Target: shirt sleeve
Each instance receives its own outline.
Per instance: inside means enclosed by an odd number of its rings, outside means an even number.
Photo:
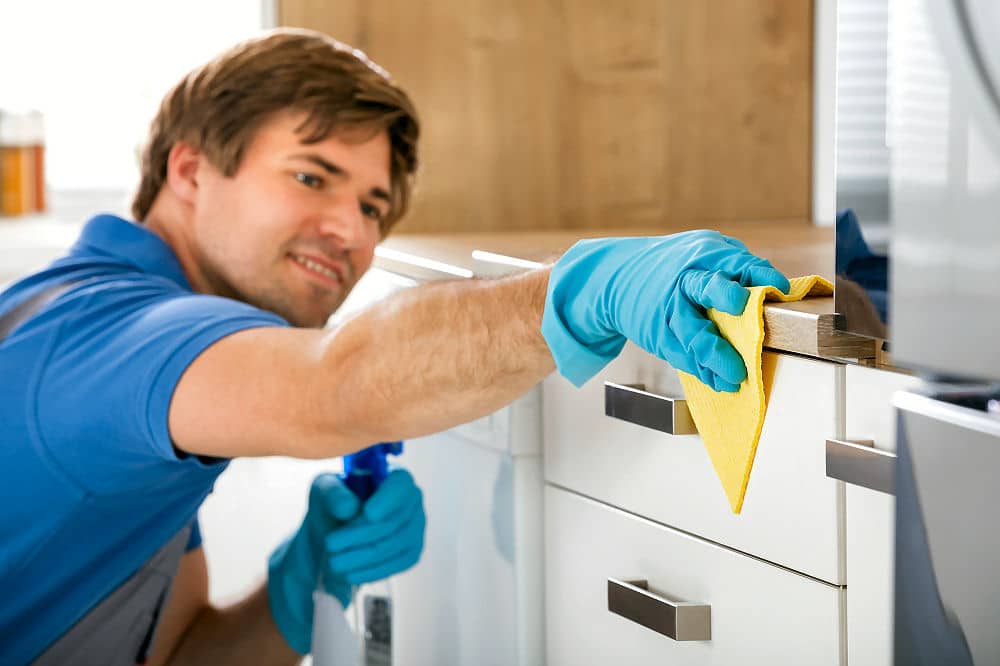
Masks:
[[[96,288],[77,296],[77,310],[61,317],[41,373],[35,405],[37,429],[54,462],[86,488],[99,493],[141,488],[144,482],[157,479],[156,469],[164,463],[204,466],[210,463],[196,456],[181,456],[173,446],[168,427],[169,405],[178,381],[191,362],[207,348],[227,335],[251,328],[289,325],[281,317],[237,301],[146,284]]]
[[[194,550],[202,545],[202,536],[200,530],[200,525],[197,516],[192,521],[188,541],[185,547],[185,553],[190,552]]]

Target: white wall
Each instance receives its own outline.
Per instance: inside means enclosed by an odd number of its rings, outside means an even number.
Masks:
[[[273,0],[32,0],[0,0],[0,108],[17,109],[38,108],[45,113],[47,122],[48,182],[53,189],[131,190],[137,180],[136,149],[144,139],[147,126],[162,96],[183,74],[231,44],[259,32],[268,16],[273,16]]]

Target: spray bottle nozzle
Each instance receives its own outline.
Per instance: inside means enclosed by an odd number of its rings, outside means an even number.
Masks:
[[[403,450],[403,443],[399,441],[376,444],[344,457],[343,462],[344,471],[343,476],[344,483],[351,489],[360,500],[366,501],[389,474],[387,455],[400,455]]]

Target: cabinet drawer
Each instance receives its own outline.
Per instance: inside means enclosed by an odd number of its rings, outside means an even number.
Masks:
[[[811,579],[554,487],[546,487],[546,641],[548,666],[581,666],[589,664],[675,664],[682,665],[705,664],[791,664],[841,664],[841,588]],[[660,599],[709,605],[710,639],[677,641],[609,610],[608,579],[645,579],[657,605]]]
[[[893,569],[895,503],[894,496],[849,482],[846,487],[846,528],[848,662],[876,666],[892,665],[893,610]],[[853,440],[870,440],[878,451],[895,452],[895,420],[891,399],[893,393],[918,386],[921,381],[917,377],[857,366],[848,366],[846,370],[846,438]]]
[[[647,391],[660,395],[684,397],[676,371],[665,363],[629,344],[620,357],[579,390],[556,374],[543,383],[545,476],[547,481],[654,520],[833,583],[843,583],[842,546],[837,530],[842,523],[842,492],[836,481],[825,476],[825,440],[842,432],[844,366],[833,363],[781,354],[764,353],[764,381],[771,384],[769,404],[741,514],[733,514],[704,446],[697,435],[672,435],[605,415],[604,381],[620,384],[644,384]]]

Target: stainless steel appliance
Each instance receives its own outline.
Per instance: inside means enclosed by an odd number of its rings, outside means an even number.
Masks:
[[[887,339],[894,363],[936,378],[1000,379],[1000,345],[994,341],[1000,326],[1000,143],[1000,4],[993,0],[838,0],[837,149],[837,281],[836,302],[843,330]]]
[[[894,659],[896,664],[958,666],[1000,663],[1000,530],[996,529],[996,476],[1000,466],[1000,390],[987,391],[960,389],[922,395],[904,392],[896,395],[897,420],[895,616]]]
[[[914,370],[927,381],[922,391],[895,395],[897,430],[895,551],[894,660],[897,664],[1000,664],[1000,530],[995,529],[995,492],[1000,464],[1000,199],[1000,4],[994,0],[838,0],[838,153],[837,302],[844,330],[887,339],[894,363]]]
[[[926,38],[900,42],[896,68],[891,119],[891,200],[892,216],[890,297],[893,314],[893,357],[901,363],[937,376],[1000,380],[1000,346],[996,338],[1000,325],[1000,84],[1000,4],[993,0],[906,0],[928,28]]]

